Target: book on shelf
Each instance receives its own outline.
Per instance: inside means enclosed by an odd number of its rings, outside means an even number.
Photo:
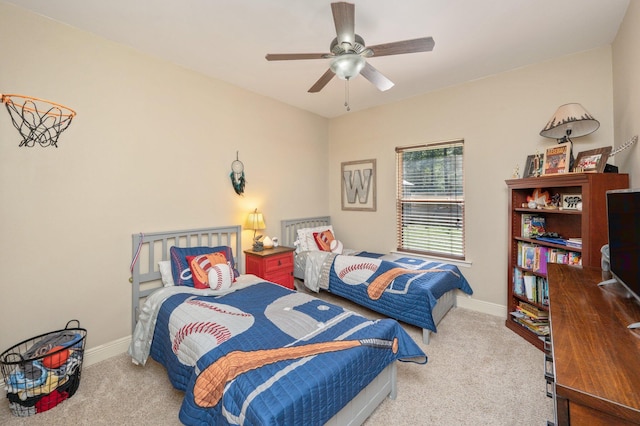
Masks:
[[[562,238],[558,238],[546,237],[537,236],[536,239],[540,241],[566,246],[566,240]]]
[[[521,312],[522,312],[531,318],[535,320],[543,320],[549,318],[549,313],[547,310],[541,309],[536,306],[526,302],[520,301],[516,309]]]
[[[582,265],[582,263],[581,254],[576,252],[568,252],[568,264],[571,265]]]
[[[513,312],[510,313],[514,320],[518,323],[540,336],[549,335],[549,316],[548,311],[539,308],[529,303],[520,301]]]
[[[519,241],[517,244],[517,256],[516,265],[521,267],[522,265],[522,251],[523,245],[524,243]]]
[[[537,281],[538,294],[539,296],[537,302],[543,305],[549,305],[548,282],[546,278],[538,276]]]
[[[542,234],[545,232],[545,217],[534,214],[522,214],[521,223],[522,221],[522,230],[521,235],[525,238],[532,238]]]
[[[532,268],[534,272],[537,272],[543,274],[547,273],[548,249],[547,247],[537,246],[534,250],[534,259]]]
[[[515,294],[521,296],[525,296],[526,294],[524,284],[523,274],[521,270],[518,267],[514,268],[513,279],[513,290]]]
[[[553,249],[549,251],[547,263],[555,263],[573,265],[582,265],[581,253],[559,249]]]
[[[522,254],[521,258],[522,260],[520,266],[527,269],[532,269],[533,267],[535,255],[535,246],[528,244],[522,244]]]
[[[530,273],[525,272],[523,275],[523,279],[525,290],[525,296],[530,300],[535,301],[537,288],[536,281],[536,276]]]
[[[566,241],[566,245],[567,247],[582,248],[582,239],[580,238],[568,238]]]
[[[549,321],[547,320],[536,321],[532,319],[525,314],[517,310],[510,313],[514,321],[524,327],[528,329],[534,333],[539,336],[545,336],[549,334]]]
[[[531,220],[531,235],[532,237],[536,237],[545,233],[546,220],[545,217],[541,216],[534,216]]]

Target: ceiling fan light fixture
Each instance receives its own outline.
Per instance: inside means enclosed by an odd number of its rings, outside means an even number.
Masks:
[[[366,62],[364,58],[358,54],[352,53],[346,53],[348,54],[343,54],[332,59],[330,64],[330,68],[341,80],[349,80],[358,75],[364,67]]]

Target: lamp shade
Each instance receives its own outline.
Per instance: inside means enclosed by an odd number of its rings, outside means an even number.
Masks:
[[[266,225],[264,219],[263,214],[259,212],[256,208],[255,211],[249,214],[245,223],[245,229],[250,229],[255,231],[265,229]]]
[[[593,132],[599,128],[600,123],[578,103],[571,103],[560,106],[541,132],[540,136],[558,139],[583,136]]]

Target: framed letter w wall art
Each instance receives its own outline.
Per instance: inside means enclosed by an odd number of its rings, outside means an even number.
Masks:
[[[341,170],[342,210],[369,211],[376,211],[376,159],[354,161],[341,163]]]

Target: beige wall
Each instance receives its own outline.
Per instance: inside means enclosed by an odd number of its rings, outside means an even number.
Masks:
[[[492,306],[505,306],[507,286],[507,194],[504,179],[510,179],[516,164],[523,170],[526,156],[541,151],[556,141],[538,135],[559,105],[570,102],[579,102],[601,122],[598,132],[575,140],[574,152],[610,145],[613,139],[611,52],[609,46],[597,49],[493,76],[404,101],[331,120],[329,138],[329,175],[331,215],[337,233],[346,246],[384,252],[395,248],[395,147],[461,138],[465,139],[465,178],[467,258],[473,265],[461,269],[474,289],[474,299],[487,304],[486,311],[493,311]],[[340,162],[370,158],[377,159],[377,212],[342,211],[340,193]]]
[[[4,107],[0,113],[0,198],[1,202],[0,277],[0,350],[37,334],[63,327],[68,320],[76,317],[89,332],[87,346],[91,348],[130,335],[130,287],[131,233],[240,224],[256,206],[264,212],[268,227],[266,235],[278,235],[280,219],[328,213],[327,166],[327,120],[156,59],[0,2],[0,90],[4,93],[19,93],[57,101],[75,109],[78,115],[59,141],[59,148],[18,148],[20,137]],[[247,182],[244,198],[234,194],[228,175],[237,150],[245,166]],[[251,231],[243,232],[244,247],[250,247]]]
[[[602,123],[597,133],[576,140],[575,152],[619,143],[637,132],[639,55],[633,48],[638,38],[639,7],[633,2],[614,48],[613,73],[611,48],[605,47],[482,79],[383,107],[350,114],[330,121],[192,72],[10,6],[0,1],[0,91],[50,99],[73,107],[79,115],[60,139],[60,148],[17,148],[20,139],[7,114],[0,111],[0,187],[1,213],[0,350],[36,334],[62,326],[75,317],[89,330],[89,349],[129,336],[131,287],[128,283],[132,233],[168,230],[242,223],[248,211],[258,207],[266,214],[268,235],[278,235],[280,219],[331,214],[337,233],[346,246],[384,252],[395,248],[395,146],[465,138],[467,249],[470,268],[462,268],[475,290],[473,301],[500,309],[506,303],[506,180],[517,164],[523,170],[525,157],[554,143],[538,133],[560,104],[579,101]],[[340,162],[377,158],[378,206],[376,213],[340,210]],[[246,167],[248,184],[245,197],[237,197],[227,178],[237,150]],[[638,170],[637,146],[632,157],[622,164],[623,171]],[[613,111],[613,85],[616,89],[615,139]],[[249,230],[243,234],[244,247],[250,246]]]
[[[637,45],[640,38],[640,1],[631,1],[612,48],[613,69],[614,105],[613,111],[615,119],[615,147],[619,146],[635,135],[640,135],[640,50]],[[636,143],[633,147],[621,152],[614,157],[615,163],[619,168],[621,172],[631,173],[631,187],[640,188],[640,143]]]

